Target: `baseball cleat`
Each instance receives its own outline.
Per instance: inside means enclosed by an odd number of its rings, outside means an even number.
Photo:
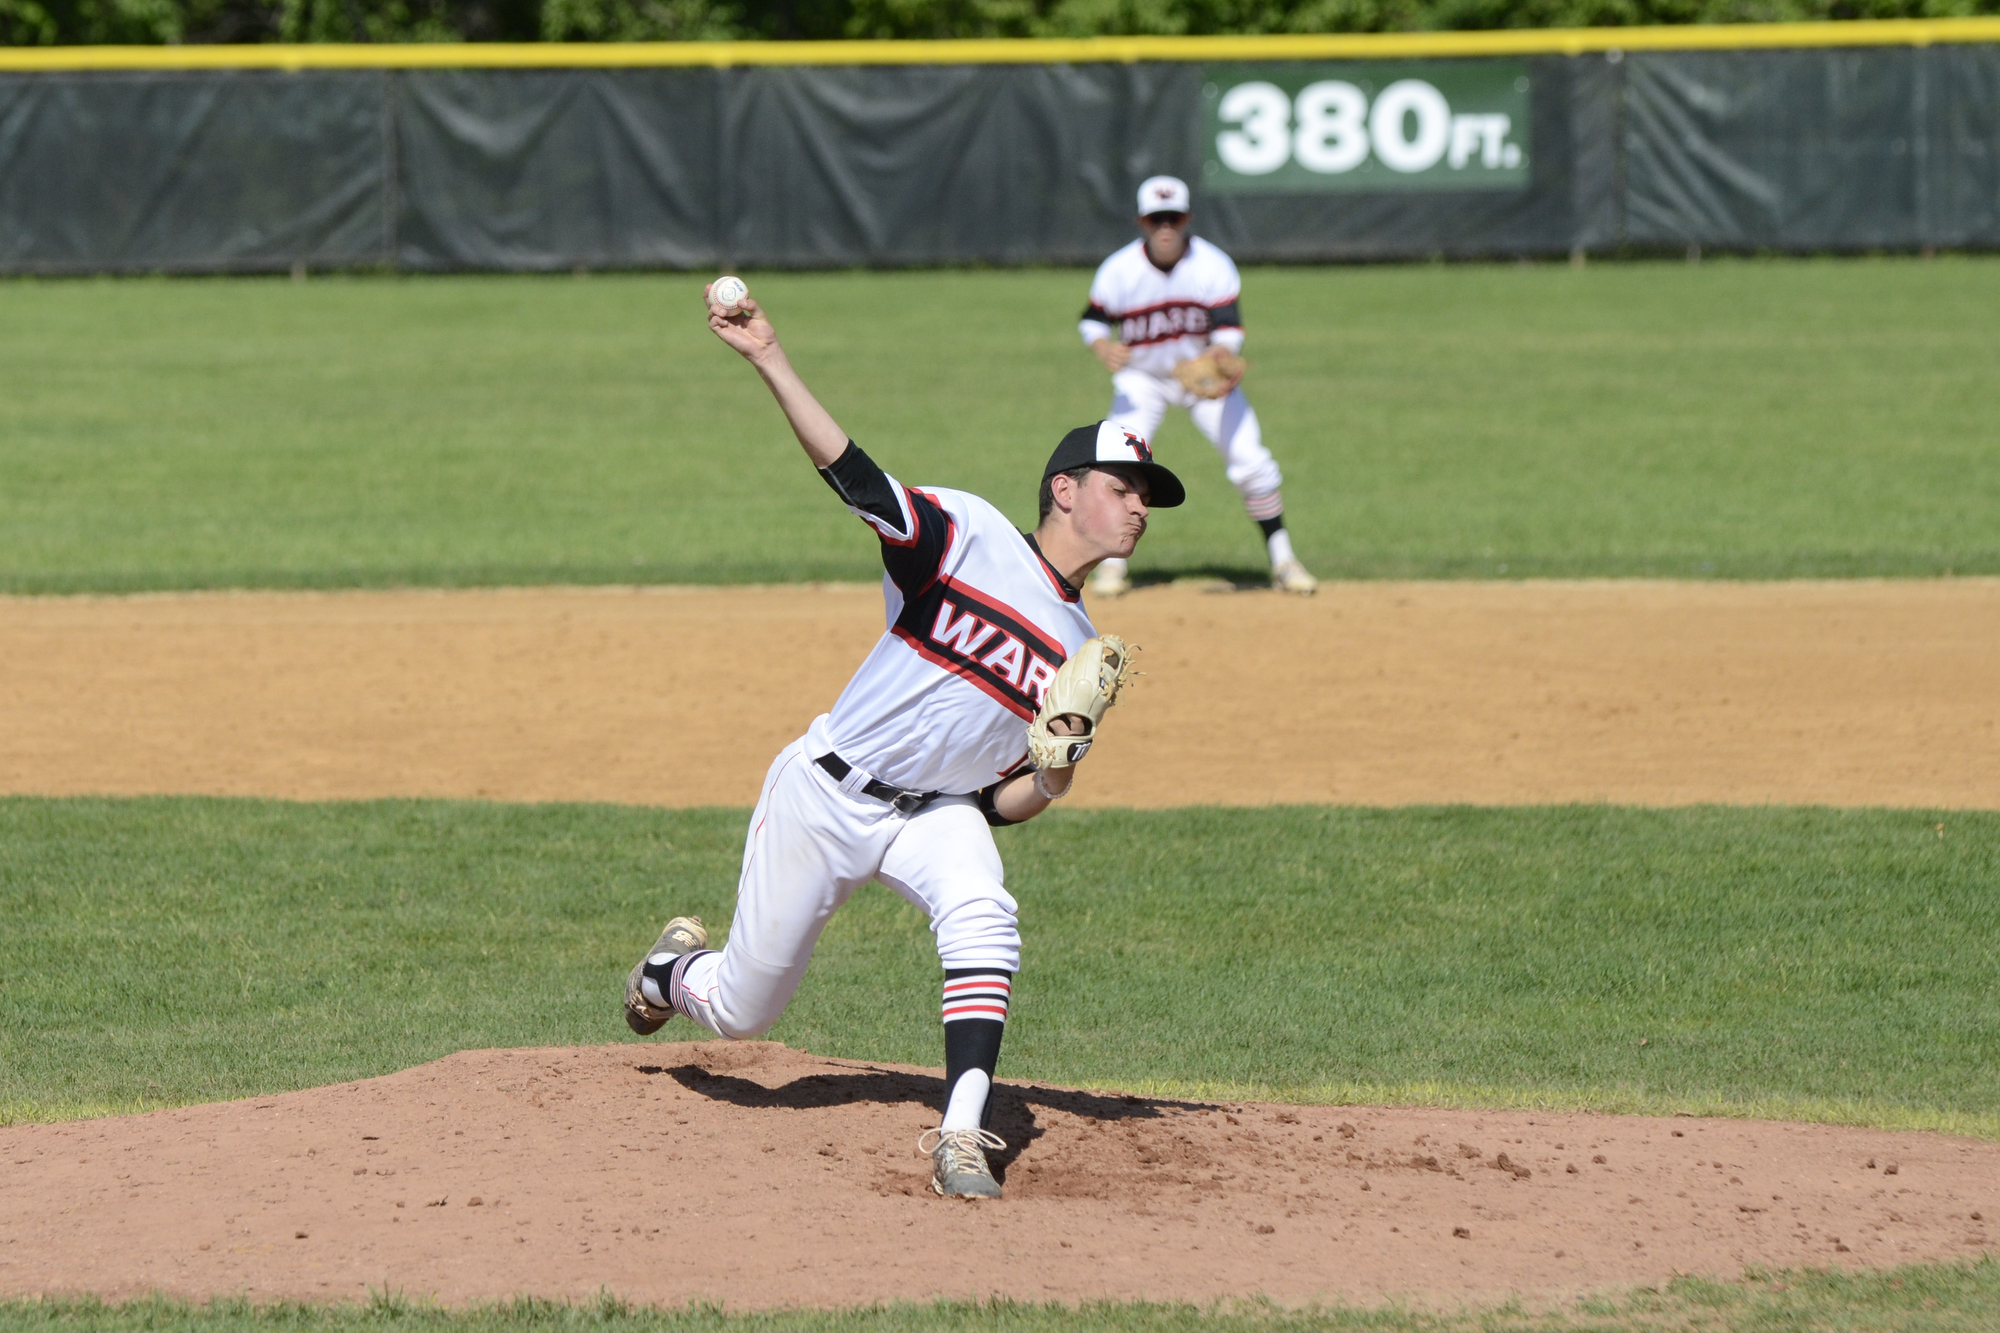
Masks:
[[[1118,597],[1130,591],[1132,584],[1123,562],[1107,561],[1097,567],[1089,582],[1089,591],[1096,596],[1110,598]]]
[[[671,1007],[661,1007],[649,1002],[643,991],[644,971],[647,964],[672,959],[707,946],[707,932],[698,917],[675,917],[669,921],[655,944],[631,971],[625,990],[624,1013],[629,1027],[640,1035],[649,1035],[661,1028],[675,1013]]]
[[[1271,576],[1273,589],[1299,595],[1311,595],[1317,591],[1319,583],[1296,558],[1281,562],[1273,567]]]
[[[932,1190],[946,1198],[999,1198],[1002,1191],[986,1160],[985,1150],[1003,1150],[1006,1145],[998,1136],[981,1129],[953,1130],[932,1129],[920,1136],[917,1147],[920,1153],[928,1152],[933,1163]],[[928,1149],[923,1145],[934,1136],[937,1143]]]

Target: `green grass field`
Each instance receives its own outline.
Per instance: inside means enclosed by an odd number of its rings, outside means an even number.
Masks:
[[[1000,835],[1029,946],[1002,1075],[1171,1095],[1770,1115],[2000,1135],[2000,814],[1865,810],[1556,808],[1063,811]],[[0,592],[107,591],[186,587],[873,579],[876,552],[804,463],[756,379],[701,327],[697,277],[0,282]],[[1927,575],[2000,572],[1999,259],[1255,270],[1245,274],[1255,401],[1282,464],[1299,549],[1322,575],[1376,577]],[[630,1040],[616,1010],[624,972],[670,911],[728,920],[745,815],[583,806],[0,798],[0,1124],[182,1104],[378,1075],[464,1048]],[[742,1316],[521,1303],[448,1313],[385,1293],[369,1306],[0,1301],[0,1330],[535,1329],[1383,1330],[1394,1333],[2000,1329],[2000,1267],[1991,1262],[1873,1274],[1759,1274],[1592,1300],[1551,1312],[947,1306]],[[1027,522],[1038,466],[1061,431],[1104,410],[1105,382],[1071,333],[1087,274],[1020,271],[751,276],[801,366],[854,436],[906,480],[975,489]],[[837,917],[776,1039],[829,1055],[937,1064],[936,961],[922,920],[874,887]],[[1140,572],[1255,575],[1262,551],[1210,449],[1172,418],[1159,453],[1192,481],[1190,505],[1155,522]]]
[[[1802,1272],[1754,1273],[1735,1283],[1683,1277],[1663,1288],[1586,1298],[1556,1309],[1531,1311],[1516,1306],[1446,1313],[1419,1312],[1403,1308],[1286,1311],[1251,1303],[1230,1309],[1164,1304],[1104,1304],[1079,1308],[1015,1303],[902,1305],[856,1310],[728,1314],[712,1309],[664,1310],[635,1308],[608,1297],[593,1303],[561,1304],[529,1300],[451,1311],[379,1292],[370,1303],[257,1306],[239,1300],[198,1305],[151,1299],[111,1307],[95,1301],[0,1302],[0,1329],[7,1333],[260,1333],[275,1329],[311,1333],[343,1333],[379,1329],[400,1333],[521,1333],[641,1333],[1009,1333],[1805,1333],[1972,1333],[1993,1328],[2000,1303],[2000,1265],[1988,1260],[1958,1265],[1912,1266],[1881,1273]]]
[[[1002,1073],[1163,1093],[1780,1115],[2000,1135],[2000,934],[2000,815],[1925,811],[1558,808],[1367,811],[1312,809],[1061,812],[1001,835],[1029,946]],[[0,974],[0,1124],[184,1103],[365,1077],[473,1046],[632,1041],[616,1012],[622,974],[668,910],[727,918],[744,812],[417,802],[312,805],[206,799],[52,800],[0,799],[0,919],[8,923],[7,967]],[[1783,1330],[1942,1333],[1996,1328],[2000,1266],[1988,1261],[1874,1273],[1760,1273],[1587,1298],[1549,1311],[1506,1307],[1433,1314],[1392,1307],[1284,1312],[1270,1307],[951,1305],[741,1314],[520,1301],[448,1312],[386,1292],[359,1306],[0,1301],[0,1333],[172,1333],[668,1329],[725,1333],[900,1333],[904,1330],[1286,1333],[1676,1333]],[[798,1000],[772,1036],[828,1054],[936,1064],[935,958],[919,915],[873,887],[834,920]]]
[[[0,282],[0,590],[874,578],[874,552],[805,465],[755,377],[705,332],[695,276]],[[1323,575],[1363,576],[1943,574],[2000,571],[2000,434],[1990,373],[2000,354],[2000,258],[1545,266],[1262,269],[1245,274],[1254,400],[1286,474],[1289,511],[1302,554]],[[975,489],[1027,522],[1038,468],[1062,430],[1104,411],[1106,382],[1072,333],[1089,275],[1074,270],[752,276],[800,365],[850,432],[905,480]],[[1191,504],[1154,524],[1142,569],[1255,573],[1262,550],[1208,446],[1176,415],[1158,445],[1194,484]]]
[[[1315,808],[1058,813],[1001,835],[1028,945],[1002,1073],[1163,1093],[1787,1115],[2000,1134],[2000,900],[2000,814],[1558,807],[1363,811]],[[671,912],[728,920],[744,813],[408,802],[314,805],[200,799],[0,800],[0,919],[8,923],[8,966],[0,976],[0,1105],[13,1120],[241,1096],[384,1073],[461,1049],[628,1040],[617,1009],[624,972]],[[833,921],[800,996],[772,1036],[822,1054],[937,1065],[936,957],[921,914],[872,886]]]

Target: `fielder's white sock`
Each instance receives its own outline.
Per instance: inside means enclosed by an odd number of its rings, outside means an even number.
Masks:
[[[1267,538],[1267,545],[1272,566],[1276,567],[1295,559],[1293,548],[1287,530],[1280,528]]]
[[[942,1124],[942,1129],[948,1131],[980,1128],[990,1088],[990,1077],[982,1070],[974,1068],[962,1073],[955,1084]]]
[[[1127,577],[1128,561],[1118,558],[1107,558],[1098,565],[1092,576],[1094,580],[1102,582],[1116,581]]]

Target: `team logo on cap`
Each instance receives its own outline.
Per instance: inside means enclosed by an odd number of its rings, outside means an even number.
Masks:
[[[1173,176],[1155,176],[1141,182],[1135,197],[1139,212],[1143,217],[1159,213],[1185,213],[1189,207],[1189,192],[1186,183]]]
[[[1120,462],[1152,463],[1153,457],[1149,444],[1142,436],[1111,421],[1106,420],[1099,423],[1096,442],[1095,461],[1103,463]]]

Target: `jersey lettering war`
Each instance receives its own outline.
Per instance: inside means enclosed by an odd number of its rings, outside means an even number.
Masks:
[[[928,660],[975,684],[1011,711],[1031,720],[1065,653],[980,594],[941,578],[921,595],[907,600],[890,631]]]
[[[1206,307],[1189,303],[1179,303],[1124,314],[1119,320],[1119,340],[1134,347],[1189,336],[1206,336],[1211,328],[1211,314]]]
[[[1077,594],[998,510],[977,495],[940,488],[912,488],[895,481],[851,442],[844,454],[821,474],[852,512],[869,524],[880,540],[885,571],[886,631],[823,720],[815,723],[808,742],[885,782],[914,790],[972,793],[1025,766],[1027,728],[1063,660],[1094,633]]]
[[[1240,278],[1233,262],[1222,250],[1199,237],[1191,237],[1185,254],[1170,272],[1159,269],[1146,254],[1143,241],[1135,241],[1108,256],[1095,275],[1080,326],[1086,344],[1108,335],[1132,348],[1131,367],[1159,376],[1170,375],[1174,366],[1201,354],[1221,330],[1240,330]]]

